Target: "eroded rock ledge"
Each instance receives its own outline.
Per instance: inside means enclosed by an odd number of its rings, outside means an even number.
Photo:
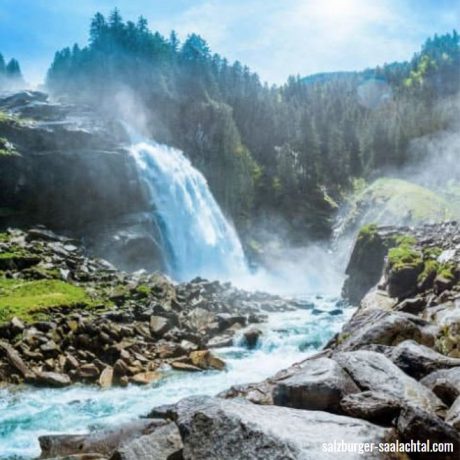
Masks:
[[[147,433],[121,442],[108,453],[101,450],[93,443],[85,444],[85,453],[113,459],[237,459],[258,458],[262,459],[363,458],[362,454],[351,452],[347,454],[328,453],[323,450],[323,443],[342,442],[430,441],[452,443],[453,452],[409,454],[373,451],[364,458],[395,459],[458,459],[460,445],[460,352],[459,226],[455,223],[426,226],[418,229],[366,227],[358,238],[350,262],[345,293],[352,293],[361,304],[353,317],[320,353],[277,373],[266,381],[231,388],[217,397],[199,397],[187,398],[174,405],[154,408],[146,419],[161,424]],[[44,459],[61,454],[56,448],[57,437],[46,437],[41,440]],[[52,444],[56,450],[47,449]]]

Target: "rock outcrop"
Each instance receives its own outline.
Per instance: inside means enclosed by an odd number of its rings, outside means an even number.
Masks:
[[[9,226],[24,228],[41,224],[74,238],[84,238],[86,246],[94,254],[110,260],[119,267],[128,270],[147,269],[151,271],[163,268],[163,261],[156,228],[151,219],[149,201],[136,172],[135,164],[129,152],[129,139],[122,125],[116,121],[102,117],[87,108],[49,100],[48,95],[40,92],[25,91],[5,97],[0,97],[0,111],[7,114],[0,121],[0,137],[7,140],[11,148],[11,155],[0,155],[0,230]]]

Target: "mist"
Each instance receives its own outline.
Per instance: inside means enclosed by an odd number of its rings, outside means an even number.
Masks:
[[[412,141],[409,150],[409,165],[403,168],[400,174],[402,177],[432,189],[445,192],[447,187],[451,185],[458,185],[460,182],[460,97],[458,96],[442,103],[438,110],[443,109],[449,114],[449,124],[448,128],[432,134],[421,137]]]

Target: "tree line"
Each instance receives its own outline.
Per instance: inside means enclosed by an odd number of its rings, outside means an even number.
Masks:
[[[317,75],[305,78],[291,76],[284,85],[274,87],[260,81],[260,77],[238,61],[231,63],[218,54],[213,54],[203,37],[190,34],[182,44],[173,30],[168,38],[150,30],[143,16],[136,23],[123,20],[117,9],[107,18],[98,12],[91,22],[89,44],[81,49],[78,45],[57,52],[48,73],[47,84],[52,92],[79,98],[98,107],[107,107],[113,112],[114,96],[128,89],[145,115],[149,134],[157,140],[181,148],[205,175],[215,196],[227,212],[232,216],[240,231],[248,231],[259,218],[276,214],[288,222],[294,239],[328,234],[336,202],[353,187],[356,179],[372,179],[390,168],[401,167],[411,161],[410,148],[412,140],[447,128],[456,114],[452,96],[460,91],[460,52],[458,32],[429,38],[410,61],[390,64],[360,72],[347,72]]]
[[[23,83],[23,79],[21,70],[19,62],[14,58],[10,59],[7,64],[2,54],[0,52],[0,89],[8,89],[19,85]]]

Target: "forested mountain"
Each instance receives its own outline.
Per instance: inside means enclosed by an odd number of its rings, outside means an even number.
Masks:
[[[17,88],[19,86],[23,83],[23,79],[19,63],[16,59],[12,58],[7,64],[2,54],[0,52],[0,90],[11,89]]]
[[[224,58],[212,52],[200,36],[192,34],[181,44],[173,31],[168,38],[150,30],[142,16],[137,23],[123,21],[116,9],[107,19],[99,13],[92,20],[88,47],[80,48],[76,45],[57,52],[48,74],[47,85],[54,94],[79,98],[98,107],[104,107],[114,113],[121,108],[129,109],[128,119],[142,118],[154,139],[182,148],[204,173],[217,199],[233,218],[240,230],[249,230],[256,218],[277,214],[288,221],[296,236],[327,234],[335,202],[351,188],[356,178],[371,178],[388,168],[402,166],[409,161],[409,145],[412,140],[447,128],[455,116],[454,95],[460,91],[460,56],[459,37],[456,32],[430,38],[409,62],[389,64],[361,72],[326,74],[311,78],[290,77],[285,85],[279,87],[263,84],[257,75],[239,62],[230,63]],[[127,102],[126,94],[134,101],[134,107]]]

